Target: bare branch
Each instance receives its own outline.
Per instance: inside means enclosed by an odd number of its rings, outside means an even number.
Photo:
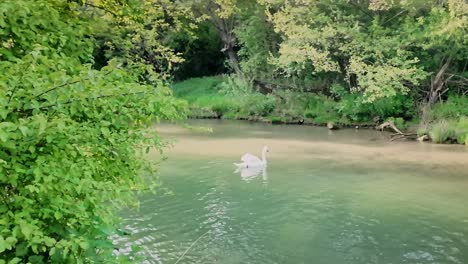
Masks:
[[[392,17],[388,19],[384,22],[383,21],[382,26],[386,25],[388,22],[403,14],[403,13],[407,11],[405,10],[403,10],[401,11]]]

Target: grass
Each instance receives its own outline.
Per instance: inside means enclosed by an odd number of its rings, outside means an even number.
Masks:
[[[221,76],[213,76],[211,77],[193,78],[181,82],[175,83],[172,87],[175,96],[184,98],[190,102],[197,99],[198,97],[202,97],[212,95],[218,93],[218,86],[225,81],[225,77]]]
[[[457,124],[456,125],[455,130],[457,138],[457,141],[458,143],[468,145],[468,118],[466,115],[465,117],[461,117]]]
[[[227,112],[235,110],[239,108],[239,102],[233,98],[227,97],[226,95],[219,93],[220,85],[225,81],[225,77],[221,76],[214,76],[212,77],[194,78],[174,84],[172,88],[175,96],[187,100],[191,106],[193,112],[197,112],[196,116],[203,116],[204,114],[208,117],[212,117],[214,111],[218,117],[227,113]]]
[[[445,120],[441,120],[434,124],[432,126],[429,132],[429,135],[433,142],[438,143],[444,143],[454,138],[456,134],[452,124]]]

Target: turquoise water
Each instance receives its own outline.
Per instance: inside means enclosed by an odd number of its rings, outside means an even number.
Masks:
[[[331,133],[324,128],[289,126],[276,126],[228,121],[191,121],[196,125],[213,127],[213,133],[208,134],[165,125],[156,126],[164,136],[176,138],[173,149],[168,152],[168,160],[162,164],[159,174],[164,187],[158,194],[142,195],[140,208],[123,212],[124,227],[131,235],[115,240],[123,254],[134,254],[129,247],[139,245],[140,263],[247,263],[389,263],[468,263],[468,150],[459,146],[443,146],[412,143],[389,143],[387,134],[365,130],[344,130]],[[262,145],[267,145],[273,150],[268,157],[268,168],[264,171],[235,172],[234,164],[244,152],[260,155]]]

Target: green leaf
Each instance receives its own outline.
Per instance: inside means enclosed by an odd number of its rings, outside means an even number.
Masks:
[[[9,110],[5,109],[0,109],[0,117],[4,120],[5,120],[10,112]]]
[[[83,250],[87,250],[89,248],[89,244],[85,241],[81,241],[80,243],[79,241],[79,245]]]
[[[17,264],[21,262],[22,260],[19,258],[16,257],[14,258],[7,263],[9,264]]]
[[[17,245],[16,245],[15,249],[16,253],[16,256],[22,257],[26,255],[28,253],[28,249],[27,244],[26,242],[22,242]]]
[[[1,235],[0,238],[0,253],[4,252],[5,251],[7,247],[7,243]]]
[[[20,223],[20,227],[22,234],[27,238],[25,239],[30,239],[33,232],[35,228],[36,227],[24,221],[21,221]]]
[[[44,133],[44,132],[47,127],[47,120],[42,116],[37,116],[36,119],[38,122],[39,126],[39,130],[38,134],[40,135]]]
[[[1,129],[0,130],[0,141],[5,142],[7,142],[9,137],[7,132],[5,130]]]
[[[48,237],[45,237],[43,238],[46,245],[46,246],[51,247],[56,243],[56,240],[52,238]]]
[[[55,211],[54,214],[55,219],[59,220],[60,218],[61,220],[62,216],[61,212],[57,211]]]
[[[25,126],[20,125],[19,128],[24,137],[28,136],[29,128]]]

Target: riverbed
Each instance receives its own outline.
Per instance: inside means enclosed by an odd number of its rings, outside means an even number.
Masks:
[[[166,151],[167,160],[162,163],[159,174],[163,186],[157,194],[147,194],[140,197],[141,208],[123,211],[124,228],[131,234],[115,240],[122,254],[138,255],[141,263],[283,263],[328,263],[332,264],[347,263],[468,263],[468,149],[459,145],[442,145],[414,142],[389,142],[389,134],[372,130],[347,129],[334,131],[319,127],[276,125],[220,120],[189,120],[190,125],[212,128],[212,133],[189,129],[169,124],[160,124],[153,127],[174,145]],[[267,156],[268,164],[266,170],[250,171],[237,171],[232,162],[238,162],[242,154],[251,153],[259,156],[264,145],[271,149]],[[139,246],[139,253],[129,250],[133,246]],[[162,157],[154,153],[151,157],[158,161]]]

